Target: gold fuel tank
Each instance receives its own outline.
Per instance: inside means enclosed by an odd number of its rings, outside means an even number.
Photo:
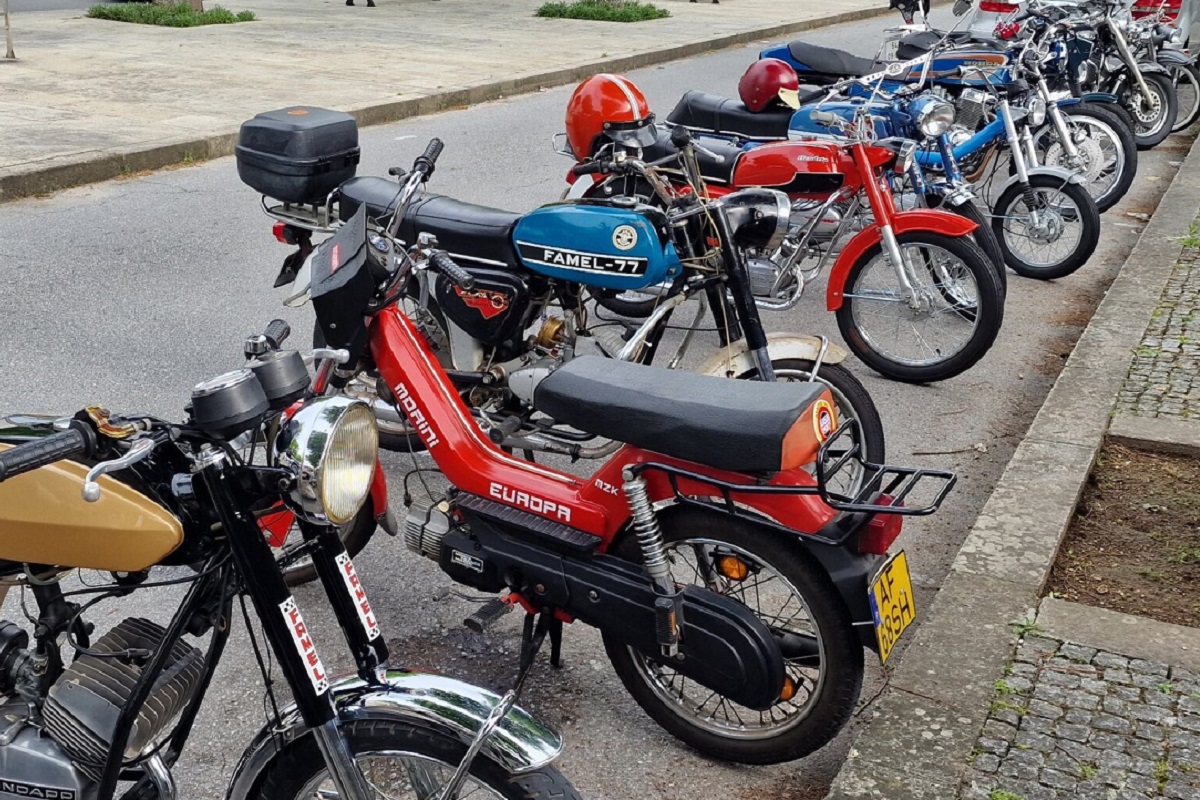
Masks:
[[[88,468],[75,462],[61,461],[0,482],[0,560],[121,572],[136,572],[155,565],[177,548],[183,540],[182,526],[174,515],[136,490],[108,476],[100,477],[101,497],[96,503],[86,502],[80,494]],[[8,449],[9,445],[0,443],[0,450]]]

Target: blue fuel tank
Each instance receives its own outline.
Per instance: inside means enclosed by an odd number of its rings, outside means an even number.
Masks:
[[[587,200],[551,204],[538,209],[521,218],[514,227],[513,238],[521,263],[532,271],[554,278],[617,290],[632,290],[662,283],[676,277],[682,268],[676,249],[667,236],[665,214],[651,207],[623,208]]]

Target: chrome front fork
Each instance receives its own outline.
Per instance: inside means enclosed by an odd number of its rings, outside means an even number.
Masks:
[[[1007,99],[1002,98],[999,103],[998,111],[1003,120],[1007,138],[1016,174],[1025,191],[1027,204],[1029,208],[1030,223],[1034,226],[1039,226],[1041,222],[1040,215],[1032,197],[1032,190],[1029,184],[1029,170],[1030,164],[1036,164],[1036,158],[1027,161],[1024,143],[1016,128],[1012,115],[1010,106]]]
[[[373,800],[374,795],[359,767],[340,728],[339,721],[335,718],[313,729],[313,733],[339,797],[345,800]]]
[[[1052,98],[1044,77],[1039,77],[1038,82],[1039,93],[1047,105],[1047,110],[1054,125],[1065,152],[1072,161],[1074,167],[1079,151],[1067,125],[1066,115]]]
[[[921,300],[910,279],[911,266],[906,257],[890,224],[880,225],[881,239],[885,250],[892,264],[898,281],[902,289],[908,305],[913,310],[919,310]]]
[[[1144,109],[1149,110],[1152,94],[1144,77],[1137,65],[1137,61],[1130,49],[1121,30],[1109,19],[1108,25],[1118,50],[1139,88],[1141,93],[1141,102]]]

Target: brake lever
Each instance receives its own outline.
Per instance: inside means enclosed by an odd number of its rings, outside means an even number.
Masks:
[[[693,140],[691,143],[692,148],[696,151],[705,155],[714,160],[715,163],[722,164],[725,162],[725,156],[719,154],[697,143]]]
[[[346,364],[350,359],[350,354],[346,349],[315,348],[305,360],[308,364],[320,360],[329,360],[339,364]]]
[[[123,455],[115,459],[97,464],[89,470],[85,478],[81,494],[86,502],[97,502],[101,496],[101,488],[97,482],[98,478],[106,474],[124,469],[146,458],[153,450],[157,443],[154,439],[146,437],[134,440],[130,444],[129,450]]]

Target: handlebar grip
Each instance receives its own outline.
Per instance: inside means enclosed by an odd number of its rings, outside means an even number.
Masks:
[[[833,112],[816,109],[811,112],[810,116],[813,122],[827,126],[835,124],[840,121],[840,117]]]
[[[571,174],[575,176],[580,176],[592,174],[598,174],[604,171],[603,165],[597,161],[591,161],[577,164],[571,168]]]
[[[467,290],[473,289],[476,282],[474,277],[455,263],[451,257],[442,251],[435,251],[429,258],[431,266],[460,288]]]
[[[291,333],[290,326],[287,322],[281,319],[273,319],[267,326],[263,334],[273,349],[278,349],[288,337]]]
[[[9,478],[76,455],[85,454],[89,451],[92,439],[79,428],[74,428],[34,441],[25,443],[0,453],[0,482]]]
[[[423,154],[414,161],[413,171],[418,172],[427,180],[433,173],[436,162],[444,148],[444,144],[441,139],[434,137],[428,144]]]

